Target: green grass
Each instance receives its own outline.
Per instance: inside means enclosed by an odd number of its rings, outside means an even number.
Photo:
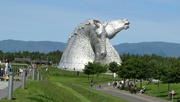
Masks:
[[[170,88],[168,92],[168,84],[164,84],[160,82],[159,83],[159,88],[158,86],[158,82],[153,82],[149,84],[148,82],[144,82],[143,81],[142,86],[145,86],[146,88],[146,92],[142,94],[144,94],[150,96],[151,96],[162,99],[170,101],[171,100],[169,96],[168,98],[168,93],[172,90],[174,90],[176,92],[173,97],[175,97],[172,99],[177,100],[177,98],[180,98],[180,84],[170,84]],[[139,93],[141,88],[140,85],[142,83],[138,83],[136,84],[137,86],[137,93]],[[124,90],[129,91],[129,89],[126,85]]]
[[[21,87],[14,91],[13,96],[13,100],[11,101],[20,102],[127,102],[127,101],[98,91],[90,88],[89,85],[90,87],[89,81],[90,81],[92,77],[88,80],[88,76],[82,73],[80,73],[79,77],[77,74],[76,76],[76,71],[72,71],[62,70],[52,67],[49,67],[49,73],[45,73],[45,69],[48,67],[39,67],[38,70],[43,78],[48,79],[48,81],[27,81],[26,85],[27,89],[21,89]],[[154,82],[150,84],[144,83],[142,83],[142,86],[146,86],[146,90],[145,94],[151,96],[156,97],[170,101],[169,97],[167,96],[170,91],[168,91],[168,85],[166,84],[160,83],[159,88],[157,84],[157,82]],[[111,82],[114,80],[120,80],[120,78],[113,79],[111,75],[101,75],[97,78],[95,74],[93,78],[94,79],[96,86],[98,82],[103,82],[101,83],[106,84],[107,82]],[[180,84],[170,84],[170,90],[174,89],[176,93],[174,96],[174,100],[180,97]],[[7,100],[7,98],[3,98],[5,99],[0,100],[0,102],[9,102],[12,100]],[[140,82],[136,85],[138,86],[138,91],[136,92],[139,92],[140,88]],[[128,90],[127,85],[124,89]]]
[[[147,83],[143,83],[142,87],[143,86],[146,86],[146,90],[145,94],[151,96],[156,97],[167,100],[170,100],[169,96],[168,98],[168,94],[171,90],[175,90],[175,92],[176,92],[174,96],[174,100],[175,100],[180,97],[180,84],[170,84],[170,89],[168,92],[168,84],[159,83],[159,88],[158,86],[158,82],[153,82],[149,84]],[[139,83],[138,86],[140,86]]]
[[[22,102],[128,102],[128,101],[106,94],[90,88],[89,85],[88,77],[82,73],[81,72],[79,76],[76,75],[76,72],[72,71],[61,70],[53,67],[47,67],[49,68],[49,72],[48,74],[46,73],[45,72],[46,67],[42,67],[38,69],[43,77],[48,79],[48,81],[27,81],[26,88],[27,86],[27,89],[23,89],[19,88],[13,92],[13,100],[7,100],[7,98],[0,100],[0,102],[7,102],[11,101]],[[108,81],[113,80],[112,77],[113,76],[102,75],[98,78],[94,76],[94,79],[97,84],[100,81],[104,83],[105,83]]]
[[[18,88],[18,89],[14,91],[13,96],[13,100],[11,101],[22,102],[59,102],[60,99],[63,102],[69,102],[73,100],[75,100],[77,102],[80,100],[77,98],[72,94],[66,90],[60,87],[55,84],[48,82],[44,82],[40,81],[42,82],[32,81],[28,81],[26,86],[27,88],[28,89],[24,89]],[[6,99],[2,99],[1,102],[8,102],[12,100],[8,100],[5,98]]]

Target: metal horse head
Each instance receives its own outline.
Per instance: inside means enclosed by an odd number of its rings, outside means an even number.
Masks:
[[[94,62],[99,62],[105,58],[107,53],[106,48],[106,41],[107,33],[105,29],[105,28],[102,23],[97,20],[93,20],[94,24],[94,28],[91,30],[90,35],[91,46],[92,46],[95,56]]]
[[[127,29],[129,26],[129,21],[125,19],[113,20],[114,21],[105,22],[101,23],[99,20],[93,19],[89,19],[91,20],[87,20],[79,24],[75,29],[70,37],[67,42],[66,47],[61,58],[61,60],[58,67],[61,68],[66,68],[72,70],[74,69],[82,71],[83,68],[84,70],[84,65],[88,63],[89,62],[99,62],[103,64],[107,64],[113,61],[114,61],[120,64],[122,62],[117,51],[116,51],[110,43],[109,40],[113,38],[117,33],[124,29]]]

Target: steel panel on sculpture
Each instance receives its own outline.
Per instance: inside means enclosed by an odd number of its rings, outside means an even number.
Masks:
[[[89,19],[91,20],[87,20],[82,23],[79,24],[72,34],[68,40],[66,44],[66,46],[60,61],[58,67],[63,69],[65,68],[69,70],[74,70],[82,71],[83,68],[84,70],[84,65],[88,63],[89,62],[99,62],[103,64],[109,64],[109,63],[114,61],[118,63],[119,65],[122,62],[119,56],[119,55],[112,45],[110,44],[109,40],[113,38],[117,33],[124,29],[130,28],[129,27],[130,22],[126,19],[124,19],[114,20],[109,22],[105,22],[101,23],[99,20],[93,19]]]

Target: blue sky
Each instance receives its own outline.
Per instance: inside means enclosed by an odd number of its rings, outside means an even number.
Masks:
[[[28,41],[51,41],[62,42],[66,43],[67,40],[77,25],[87,19],[97,19],[102,22],[114,20],[123,18],[127,18],[130,22],[130,28],[122,31],[115,36],[111,41],[112,44],[115,45],[122,43],[130,43],[147,42],[158,41],[169,42],[180,43],[180,0],[0,0],[0,40],[5,40],[10,39]]]

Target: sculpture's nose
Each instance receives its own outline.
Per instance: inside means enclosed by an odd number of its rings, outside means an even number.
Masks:
[[[130,23],[131,22],[127,21],[126,20],[125,25],[130,25]]]

